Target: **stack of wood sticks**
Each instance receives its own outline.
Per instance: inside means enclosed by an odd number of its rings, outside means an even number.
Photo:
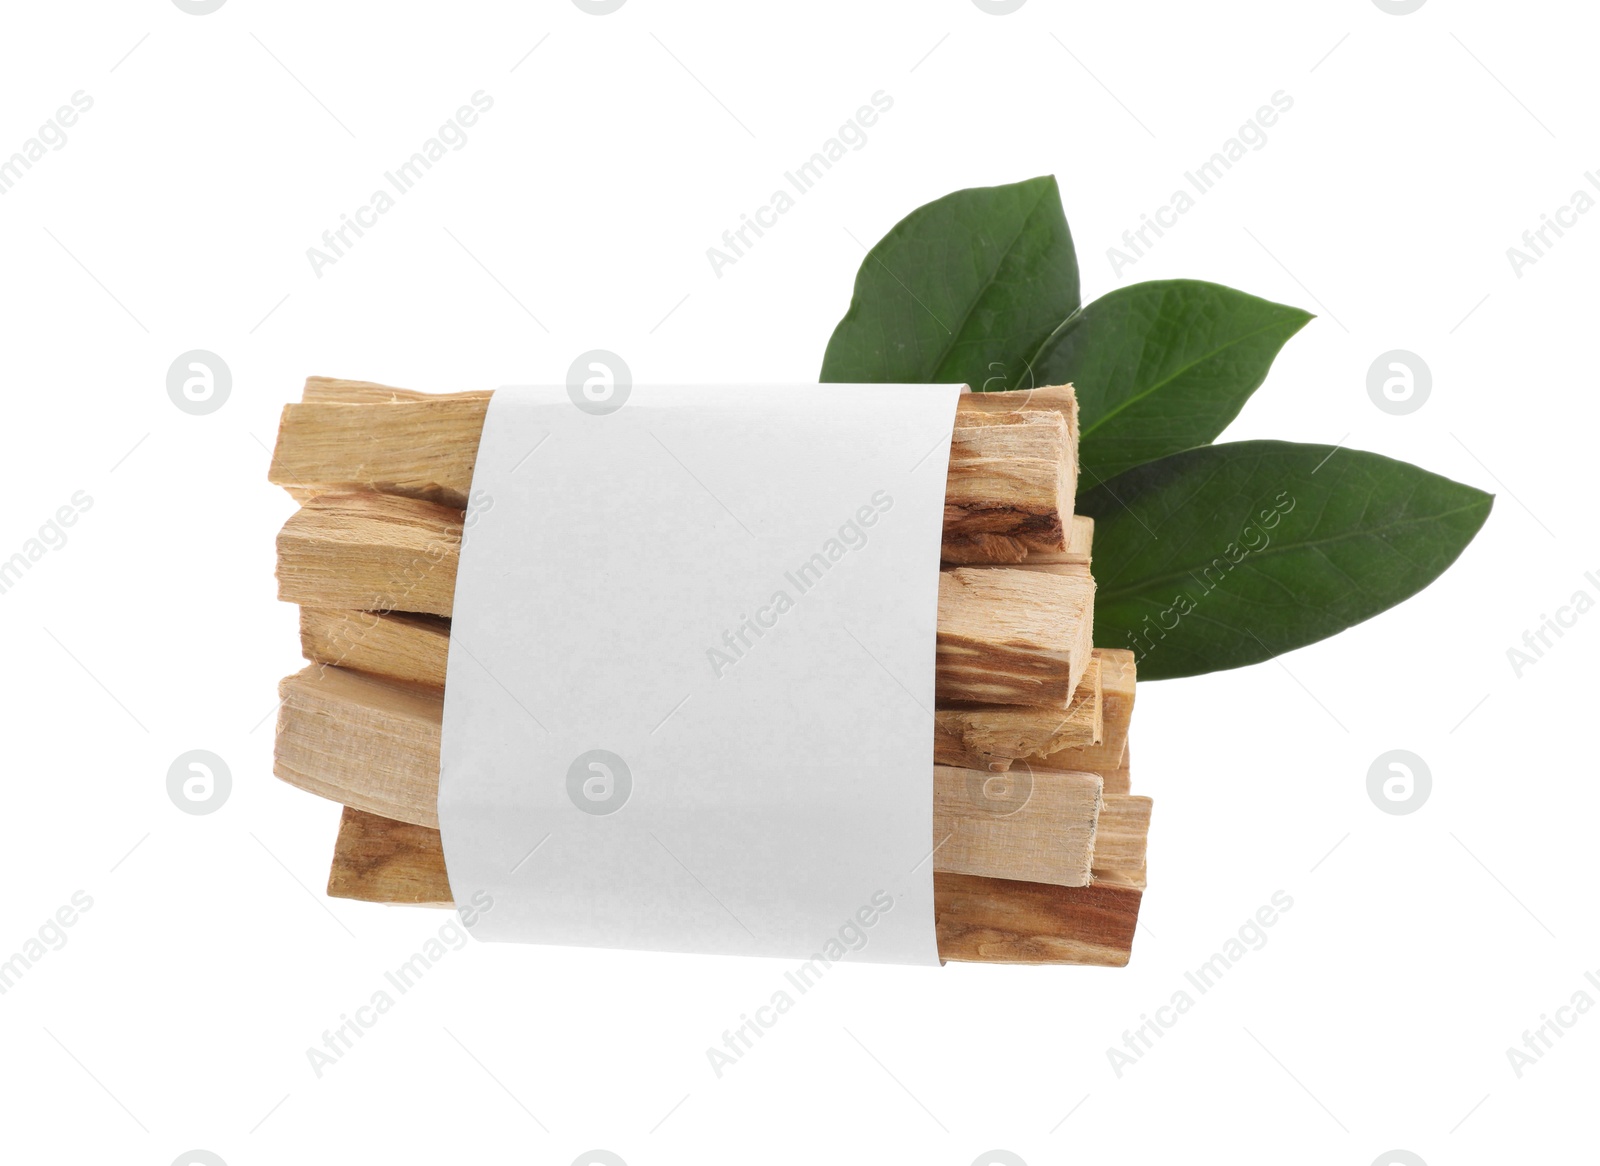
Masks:
[[[942,959],[1000,963],[1127,964],[1143,888],[1150,799],[1130,794],[1128,742],[1136,679],[1132,652],[1092,647],[1094,584],[1090,569],[1092,522],[1072,512],[1077,480],[1077,405],[1071,386],[959,397],[948,468],[937,623],[933,863],[938,950]],[[310,665],[281,681],[274,772],[289,784],[344,804],[328,885],[331,896],[387,903],[448,906],[452,897],[440,842],[436,801],[450,617],[466,506],[489,392],[431,395],[364,382],[310,377],[301,401],[285,406],[269,476],[301,503],[277,539],[279,598],[300,605],[301,648]]]

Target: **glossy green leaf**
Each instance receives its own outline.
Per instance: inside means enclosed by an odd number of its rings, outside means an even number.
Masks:
[[[1307,312],[1205,281],[1171,280],[1135,284],[1106,294],[1063,323],[1047,343],[1034,369],[1040,384],[1074,383],[1081,410],[1080,488],[1087,489],[1134,466],[1213,441],[1238,413],[1249,396],[1260,386],[1281,346],[1313,317]]]
[[[899,383],[964,383],[983,391],[1034,387],[1031,364],[1056,327],[1080,306],[1077,263],[1055,178],[1046,176],[1015,184],[958,191],[921,207],[899,222],[867,255],[858,272],[851,304],[830,339],[819,378],[824,382]]]
[[[1321,445],[1253,441],[1201,447],[1146,463],[1080,495],[1077,510],[1096,519],[1092,562],[1097,582],[1095,644],[1134,650],[1140,680],[1178,677],[1252,664],[1337,633],[1410,597],[1442,573],[1469,543],[1489,514],[1493,499],[1488,493],[1377,454]]]

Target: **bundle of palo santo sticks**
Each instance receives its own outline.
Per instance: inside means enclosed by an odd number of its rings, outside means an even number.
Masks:
[[[1071,513],[1077,477],[1077,410],[1072,388],[1062,387],[959,397],[948,469],[937,627],[933,862],[938,949],[943,959],[1007,963],[1127,964],[1142,891],[1151,800],[1130,794],[1127,741],[1134,700],[1133,654],[1092,647],[1094,583],[1090,571],[1091,521]],[[309,666],[281,681],[274,772],[289,784],[344,804],[328,887],[331,896],[389,903],[448,905],[451,901],[436,808],[443,699],[453,595],[464,517],[489,392],[429,395],[364,382],[309,378],[301,402],[285,406],[269,476],[302,504],[277,536],[279,597],[300,605],[301,645]]]

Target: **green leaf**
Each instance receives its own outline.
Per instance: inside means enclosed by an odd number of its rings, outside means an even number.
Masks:
[[[1211,442],[1229,424],[1262,381],[1281,346],[1313,317],[1309,313],[1212,283],[1189,279],[1140,283],[1113,291],[1065,321],[1050,339],[1034,368],[1040,384],[1074,383],[1081,410],[1080,488],[1087,489],[1133,466]]]
[[[1077,510],[1096,519],[1093,558],[1097,589],[1094,643],[1136,651],[1140,680],[1171,678],[1248,665],[1332,635],[1392,606],[1422,589],[1450,565],[1485,522],[1494,498],[1485,492],[1377,454],[1321,445],[1252,441],[1197,448],[1139,466],[1080,496]]]
[[[1054,177],[1046,176],[1015,184],[958,191],[919,208],[896,225],[868,254],[859,270],[850,307],[830,338],[820,376],[822,382],[899,383],[965,383],[980,391],[1034,387],[1031,365],[1043,343],[1080,302],[1076,257]]]

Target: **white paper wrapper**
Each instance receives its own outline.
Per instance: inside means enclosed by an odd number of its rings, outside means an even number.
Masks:
[[[939,556],[949,444],[959,385],[634,386],[624,406],[604,415],[584,410],[562,387],[497,390],[483,429],[456,589],[443,726],[439,813],[450,882],[478,938],[554,944],[807,958],[830,950],[877,962],[937,964],[932,887],[932,721]]]

